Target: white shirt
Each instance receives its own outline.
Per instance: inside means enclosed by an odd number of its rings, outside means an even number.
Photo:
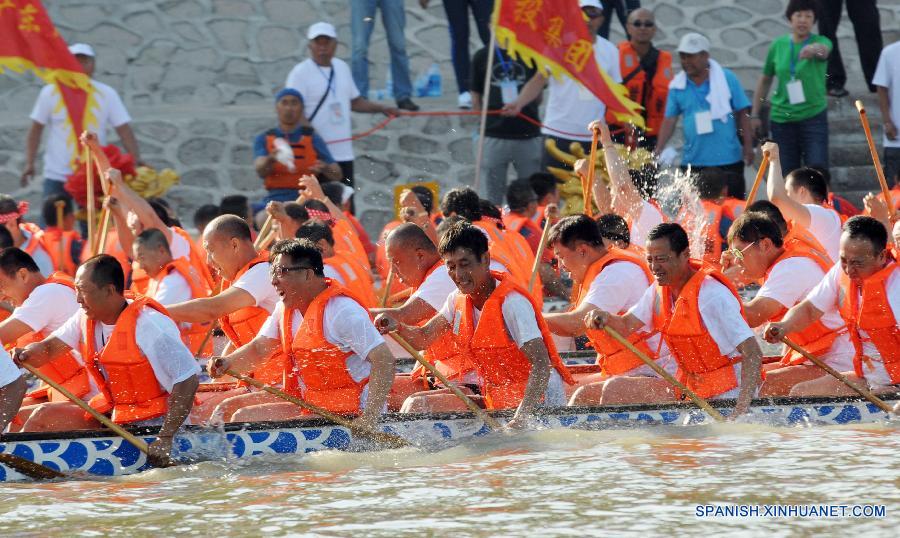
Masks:
[[[232,286],[243,290],[250,294],[255,300],[255,306],[262,308],[271,313],[280,299],[276,289],[272,286],[269,274],[270,266],[268,262],[265,262],[256,264],[252,267],[233,283]]]
[[[324,277],[332,279],[338,282],[342,285],[346,285],[346,283],[341,275],[337,271],[334,267],[329,264],[324,264],[323,269]]]
[[[806,299],[818,310],[827,314],[834,314],[839,316],[840,276],[842,271],[839,265],[834,265],[821,281],[809,294]],[[900,270],[895,269],[886,281],[886,287],[888,302],[895,319],[900,321]],[[868,336],[865,331],[859,330],[860,335],[863,341],[863,351],[865,355],[873,359],[880,359],[880,355],[874,345],[868,341]]]
[[[26,325],[34,332],[41,331],[48,335],[64,324],[70,318],[78,312],[80,308],[75,298],[75,291],[65,285],[53,283],[46,283],[34,288],[21,306],[16,307],[10,318],[17,320]]]
[[[190,261],[191,245],[189,241],[171,228],[170,229],[172,238],[169,244],[171,254],[173,259],[183,258]]]
[[[513,340],[520,349],[526,343],[532,340],[544,338],[537,324],[535,312],[530,302],[520,293],[513,291],[507,295],[501,307],[503,317],[508,336]],[[456,288],[447,298],[440,312],[454,329],[458,329],[458,323],[454,318],[456,312],[455,303],[460,291]],[[473,321],[476,327],[480,319],[481,313],[479,309],[473,308]]]
[[[896,42],[882,49],[878,62],[876,70],[872,80],[872,84],[886,88],[888,92],[891,119],[894,125],[900,125],[900,42]],[[890,140],[884,135],[883,140],[884,147],[900,147],[900,137],[895,140]]]
[[[73,133],[66,109],[63,105],[59,92],[55,85],[46,85],[41,89],[30,116],[32,120],[45,126],[48,132],[44,158],[43,174],[46,179],[65,181],[67,176],[73,173],[72,163],[75,156],[77,135]],[[108,85],[92,80],[94,89],[93,98],[98,105],[85,115],[84,128],[97,134],[101,146],[107,144],[107,131],[109,127],[119,127],[130,122],[131,119],[118,93]],[[95,121],[90,121],[92,115]]]
[[[652,229],[656,226],[664,222],[663,216],[659,209],[646,200],[642,200],[642,204],[641,211],[636,221],[631,224],[630,237],[630,243],[646,249],[647,237]]]
[[[429,274],[420,285],[412,294],[410,299],[420,299],[430,306],[436,311],[439,311],[446,302],[449,295],[458,288],[449,276],[448,269],[442,264]]]
[[[159,384],[167,392],[171,392],[175,384],[186,380],[192,376],[200,373],[200,367],[190,351],[182,342],[177,326],[172,319],[146,306],[138,315],[135,328],[135,338],[137,345],[150,364]],[[78,349],[83,337],[82,330],[85,320],[85,311],[81,309],[51,335],[73,349]],[[96,349],[102,349],[111,336],[115,325],[97,323],[94,338]]]
[[[326,340],[340,348],[344,352],[353,352],[346,360],[346,365],[351,376],[357,382],[369,376],[372,367],[366,358],[372,350],[385,342],[383,336],[377,331],[366,309],[350,298],[340,296],[329,300],[325,307],[323,319],[323,331]],[[284,304],[280,300],[272,313],[260,329],[259,335],[281,341],[281,322],[284,311]],[[303,320],[303,315],[297,310],[293,310],[291,324],[294,335],[298,331]]]
[[[832,209],[813,204],[803,204],[809,210],[810,216],[810,222],[808,230],[821,244],[825,248],[831,259],[837,262],[840,257],[839,252],[840,246],[841,224],[840,217],[836,211]]]
[[[731,357],[739,355],[736,348],[747,339],[753,338],[754,334],[741,315],[741,307],[737,299],[726,286],[711,277],[706,277],[700,287],[698,299],[701,321],[717,345],[720,354]],[[653,325],[653,312],[657,294],[655,286],[651,286],[645,292],[638,303],[627,312],[641,321],[647,328],[662,329]]]
[[[0,388],[4,387],[12,383],[21,377],[22,373],[12,360],[8,352],[0,346]]]
[[[45,277],[49,277],[55,270],[52,258],[40,243],[31,254],[32,257],[38,267],[41,274]],[[25,238],[25,240],[19,248],[24,251],[28,249],[32,240],[32,233],[25,229],[21,229],[22,233]]]
[[[176,271],[172,271],[161,279],[153,298],[163,306],[175,304],[191,300],[193,298],[190,286],[188,282],[181,274]]]
[[[547,127],[568,133],[582,133],[577,136],[564,134],[542,127],[541,132],[546,135],[581,141],[591,141],[591,135],[586,126],[591,120],[605,117],[606,105],[575,80],[563,75],[561,80],[551,77],[548,86],[549,90],[544,122]],[[596,61],[615,83],[623,80],[620,72],[619,53],[617,47],[607,40],[598,36],[593,47]]]
[[[327,90],[328,95],[311,123],[316,132],[327,142],[344,139],[352,137],[350,102],[360,96],[348,65],[342,59],[332,58],[332,67],[320,67],[311,59],[307,59],[295,66],[287,76],[285,87],[298,90],[303,97],[305,115],[309,118]],[[326,144],[335,161],[340,162],[354,160],[352,142],[348,141]],[[328,80],[333,68],[334,75],[329,88]]]

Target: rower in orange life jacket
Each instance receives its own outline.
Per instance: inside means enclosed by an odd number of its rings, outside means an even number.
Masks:
[[[43,238],[43,231],[35,224],[24,221],[23,217],[30,210],[28,201],[17,202],[8,195],[0,193],[0,224],[6,228],[12,239],[12,246],[16,246],[31,255],[43,275],[48,276],[54,272],[54,268],[52,258],[45,248]]]
[[[552,336],[535,303],[524,288],[508,274],[490,271],[487,239],[483,232],[467,223],[459,223],[450,227],[442,239],[440,249],[442,257],[458,289],[448,299],[441,311],[422,328],[401,324],[391,316],[383,313],[376,317],[376,326],[383,332],[397,331],[415,347],[428,347],[437,339],[451,332],[460,352],[467,354],[477,373],[485,404],[489,409],[518,408],[511,422],[512,427],[523,426],[534,409],[543,400],[546,405],[562,405],[566,399],[562,384],[574,382],[556,352]],[[403,404],[409,410],[427,408],[429,395],[424,395],[420,405]],[[540,383],[534,382],[533,376],[539,376]]]
[[[731,210],[722,202],[727,192],[727,185],[725,173],[713,168],[702,169],[695,179],[695,184],[704,214],[701,220],[697,215],[691,215],[686,207],[682,209],[679,221],[684,223],[690,237],[695,240],[699,239],[692,232],[692,227],[699,224],[702,228],[702,239],[704,243],[703,261],[709,265],[718,266],[729,228],[735,217]],[[702,222],[693,222],[697,220]]]
[[[825,314],[838,313],[847,325],[854,350],[853,368],[843,374],[853,380],[863,380],[873,389],[900,383],[900,330],[897,325],[900,318],[900,271],[897,264],[887,253],[887,234],[881,222],[866,216],[857,216],[847,220],[841,238],[841,264],[835,265],[804,301],[791,309],[780,322],[768,324],[764,337],[770,341],[777,341],[784,335],[802,329]],[[828,376],[797,384],[791,391],[791,395],[840,395],[853,393],[847,386]]]
[[[657,282],[625,316],[617,316],[597,310],[588,315],[586,321],[588,328],[595,329],[608,325],[625,336],[644,326],[660,331],[678,367],[675,377],[702,398],[737,398],[734,413],[739,414],[747,410],[758,385],[762,355],[753,333],[744,321],[739,296],[726,277],[713,268],[690,259],[687,236],[679,225],[672,223],[656,226],[648,238],[647,258]]]
[[[284,357],[281,384],[288,393],[302,397],[305,401],[337,413],[362,413],[356,422],[371,427],[377,420],[386,402],[393,377],[394,360],[383,339],[375,329],[367,312],[349,292],[334,281],[325,277],[321,253],[308,239],[296,239],[279,242],[272,250],[272,282],[282,299],[273,314],[250,345],[224,357],[210,359],[209,368],[215,378],[229,368],[241,372],[253,369],[273,349],[280,348]],[[273,420],[297,417],[302,412],[296,405],[271,402],[261,404],[246,396],[248,404],[234,413],[232,420]]]
[[[70,276],[74,276],[83,245],[80,234],[74,230],[75,220],[72,200],[66,196],[58,195],[47,198],[44,202],[42,209],[42,216],[46,224],[42,237],[42,245],[52,259],[54,269]],[[63,221],[58,222],[60,214]],[[61,204],[61,208],[57,208],[57,204]]]
[[[302,225],[295,234],[297,239],[308,239],[319,248],[325,261],[326,276],[336,280],[358,298],[367,309],[375,306],[377,301],[375,296],[373,284],[370,274],[363,271],[355,261],[345,254],[338,252],[336,248],[336,242],[331,229],[327,224],[316,220],[310,220]]]
[[[102,413],[109,413],[115,423],[140,425],[149,421],[162,424],[156,441],[151,444],[150,453],[151,462],[168,456],[172,445],[172,438],[189,414],[198,384],[199,366],[180,339],[176,325],[166,315],[165,308],[145,296],[128,301],[124,295],[124,279],[118,261],[108,255],[99,255],[82,265],[76,275],[75,285],[82,308],[50,337],[16,351],[16,358],[19,362],[40,366],[53,359],[53,355],[63,350],[79,347],[87,370],[100,392],[89,401],[90,406]],[[23,431],[66,429],[96,428],[96,422],[71,402],[42,404],[25,423]]]

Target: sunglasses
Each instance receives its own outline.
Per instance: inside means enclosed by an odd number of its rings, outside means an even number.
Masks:
[[[751,248],[755,243],[755,241],[749,244],[743,249],[732,248],[727,251],[732,254],[737,261],[744,261],[744,252]]]
[[[639,28],[643,27],[647,28],[651,28],[655,26],[655,22],[651,21],[647,21],[637,20],[631,23],[634,27]]]
[[[308,266],[297,265],[299,266],[282,266],[270,265],[270,276],[280,278],[287,274],[291,272],[299,271],[309,269],[313,269]]]
[[[603,12],[594,8],[586,8],[582,9],[583,13],[589,18],[593,19],[603,16]]]

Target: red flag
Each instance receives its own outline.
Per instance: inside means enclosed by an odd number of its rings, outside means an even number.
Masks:
[[[77,137],[83,130],[85,113],[91,88],[90,78],[84,73],[80,64],[69,51],[67,45],[58,32],[39,0],[0,0],[0,74],[7,68],[19,73],[29,70],[49,84],[55,84],[60,92],[73,127],[73,135]]]
[[[640,105],[630,100],[626,88],[612,80],[596,61],[593,50],[594,37],[590,34],[577,0],[496,0],[493,15],[497,41],[510,54],[514,54],[543,74],[558,77],[565,74],[578,81],[606,105],[607,109],[620,121],[643,126],[643,119],[639,113]]]

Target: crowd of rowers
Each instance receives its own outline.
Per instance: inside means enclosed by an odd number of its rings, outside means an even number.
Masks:
[[[792,352],[766,365],[753,327],[774,343],[787,336],[854,381],[877,391],[895,391],[900,383],[900,279],[885,202],[866,200],[876,216],[856,216],[844,222],[829,205],[822,176],[804,168],[782,177],[776,145],[764,146],[770,157],[768,199],[745,207],[722,192],[703,201],[710,214],[704,260],[691,259],[688,229],[667,220],[654,201],[642,199],[605,129],[600,127],[610,180],[591,186],[600,217],[558,216],[551,191],[541,200],[522,179],[510,184],[508,215],[481,199],[470,187],[447,191],[437,213],[428,189],[414,189],[401,196],[402,219],[387,225],[375,253],[367,253],[350,218],[312,175],[299,178],[297,203],[270,203],[266,210],[275,223],[273,234],[258,239],[247,219],[225,214],[210,220],[196,241],[180,228],[163,205],[142,199],[111,169],[108,203],[115,224],[102,253],[71,265],[57,242],[72,228],[70,208],[59,223],[48,209],[45,231],[21,219],[26,207],[0,194],[0,240],[12,245],[0,251],[0,295],[15,307],[0,324],[0,393],[0,421],[13,432],[94,429],[98,424],[54,389],[45,386],[26,394],[26,382],[17,365],[31,365],[120,424],[161,426],[151,454],[168,456],[177,428],[188,422],[285,420],[304,416],[302,409],[270,394],[233,383],[217,391],[198,391],[203,369],[214,379],[230,370],[246,374],[332,412],[355,415],[358,427],[372,427],[385,409],[420,412],[464,409],[462,402],[421,369],[398,376],[389,340],[394,333],[411,343],[449,379],[487,409],[516,409],[509,427],[524,427],[538,406],[675,402],[684,396],[603,329],[612,327],[703,399],[736,398],[734,416],[744,413],[755,396],[847,395],[851,390]],[[560,337],[585,336],[597,354],[597,369],[586,374],[564,366],[556,345]],[[543,298],[562,286],[561,270],[573,281],[568,312],[542,313]],[[208,335],[217,325],[229,344],[215,355]],[[535,264],[541,227],[549,221],[548,249]],[[743,302],[737,288],[753,283],[761,286],[753,299]],[[731,223],[721,239],[717,228],[724,214]],[[375,294],[378,271],[387,283]],[[586,163],[579,162],[575,170],[586,175]]]

